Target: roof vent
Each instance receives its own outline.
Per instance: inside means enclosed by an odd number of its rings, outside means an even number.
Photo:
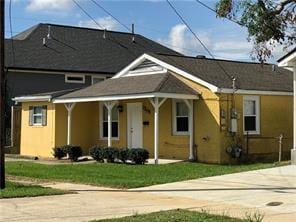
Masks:
[[[132,25],[132,42],[135,42],[134,29],[135,29],[134,26],[134,22]]]
[[[47,39],[51,39],[51,27],[52,26],[48,25],[48,30]]]
[[[196,58],[199,59],[205,59],[207,57],[204,55],[197,55]]]
[[[103,36],[104,39],[106,39],[106,29],[104,29]]]
[[[275,72],[276,70],[276,65],[272,65],[272,71]]]
[[[43,46],[46,46],[46,38],[43,38]]]

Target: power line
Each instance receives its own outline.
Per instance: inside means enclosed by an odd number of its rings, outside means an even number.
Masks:
[[[118,19],[114,16],[108,11],[100,4],[96,1],[95,0],[91,0],[94,4],[100,8],[106,13],[119,23],[121,25],[130,32],[132,31],[128,26],[121,22],[120,21],[119,19]]]
[[[78,7],[93,21],[99,28],[104,29],[90,14],[76,1],[74,0],[72,0],[76,5]]]
[[[202,46],[209,55],[214,59],[216,58],[214,56],[206,46],[196,34],[191,28],[189,25],[177,10],[171,3],[169,0],[166,0],[169,5],[175,13],[186,26],[189,30]],[[215,60],[220,68],[221,68],[226,76],[232,80],[233,80],[233,77],[227,73],[227,72],[221,64],[216,60]]]
[[[194,36],[202,46],[209,55],[213,58],[214,58],[214,57],[207,47],[204,44],[201,40],[191,28],[189,25],[181,15],[171,3],[169,0],[166,0],[167,2],[173,10],[175,13],[186,26],[189,30]]]

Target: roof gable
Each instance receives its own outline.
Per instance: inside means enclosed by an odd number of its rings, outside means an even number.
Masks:
[[[248,93],[248,91],[254,91],[264,93],[275,92],[275,94],[280,92],[289,93],[293,91],[292,78],[292,72],[270,64],[263,64],[248,62],[243,62],[199,58],[184,56],[155,54],[148,53],[150,54],[145,54],[136,59],[116,75],[112,78],[118,78],[127,75],[132,70],[137,68],[135,67],[140,67],[143,62],[147,60],[163,67],[164,70],[170,71],[191,80],[208,88],[213,92],[222,92],[229,93],[234,91],[232,89],[233,85],[233,77],[235,77],[235,86],[238,93]],[[156,72],[152,73],[153,74],[158,73]]]

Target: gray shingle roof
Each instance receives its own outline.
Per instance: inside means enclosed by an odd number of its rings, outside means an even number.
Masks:
[[[198,95],[199,93],[188,86],[172,74],[168,73],[164,74],[145,75],[124,77],[106,80],[93,85],[86,88],[63,95],[57,98],[60,99],[84,98],[120,95],[142,94],[145,93],[171,93],[191,95]]]
[[[45,70],[82,72],[105,73],[113,74],[119,71],[136,58],[146,52],[173,54],[177,55],[178,53],[170,49],[140,35],[135,34],[135,42],[132,41],[132,34],[128,33],[109,31],[106,32],[106,39],[103,38],[103,30],[76,27],[49,24],[39,24],[13,37],[15,59],[13,60],[12,54],[11,39],[7,39],[5,44],[6,52],[6,67],[11,67],[15,68]],[[52,39],[46,41],[46,46],[43,46],[43,38],[47,37],[49,25],[51,28],[51,35]]]
[[[229,61],[227,60],[219,60],[204,58],[199,58],[183,56],[149,54],[152,56],[189,73],[207,82],[220,88],[232,88],[232,79],[229,77],[234,76],[236,79],[236,85],[238,89],[249,90],[276,91],[293,92],[293,74],[288,70],[275,66],[275,71],[271,70],[273,65],[248,62]],[[227,74],[223,73],[223,69],[226,69]]]

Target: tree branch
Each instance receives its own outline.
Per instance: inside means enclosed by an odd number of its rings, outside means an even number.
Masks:
[[[282,12],[282,11],[285,7],[287,5],[294,2],[296,5],[296,1],[294,0],[282,0],[276,7],[275,11],[274,9],[274,14],[278,14]]]

